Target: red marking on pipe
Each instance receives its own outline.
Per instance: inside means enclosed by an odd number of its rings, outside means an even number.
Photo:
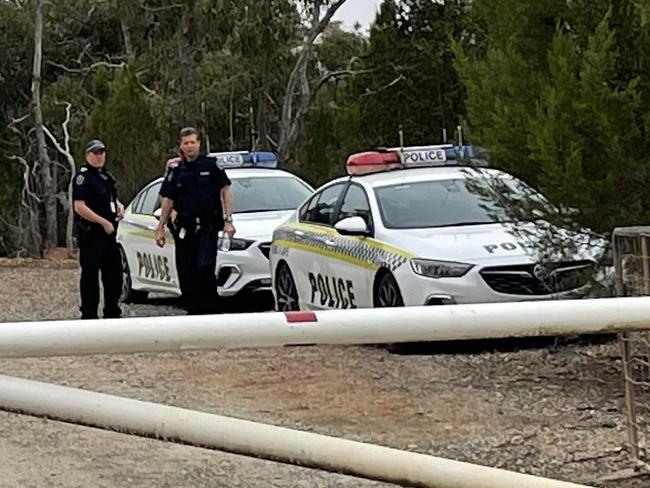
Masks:
[[[310,311],[292,311],[288,312],[284,312],[288,323],[314,322],[317,322],[317,317],[315,313]]]

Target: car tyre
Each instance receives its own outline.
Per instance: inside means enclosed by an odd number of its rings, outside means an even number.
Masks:
[[[277,267],[274,281],[275,285],[275,290],[276,310],[282,312],[300,310],[298,294],[294,278],[288,265],[286,262],[281,262]]]
[[[120,298],[121,302],[126,303],[140,303],[146,300],[148,296],[148,291],[133,290],[132,285],[131,274],[125,251],[120,246],[120,255],[122,270],[122,290]]]
[[[402,296],[399,286],[393,275],[389,271],[385,271],[377,278],[374,293],[374,308],[393,307],[400,307],[404,306],[404,302]]]

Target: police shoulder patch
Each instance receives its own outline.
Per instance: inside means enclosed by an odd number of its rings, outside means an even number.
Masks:
[[[83,174],[78,174],[75,180],[75,184],[79,186],[83,185],[85,178]]]

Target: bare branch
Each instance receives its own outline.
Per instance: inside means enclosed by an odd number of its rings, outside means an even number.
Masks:
[[[73,244],[72,236],[73,232],[73,219],[74,219],[72,199],[73,185],[73,177],[76,170],[74,159],[71,153],[69,144],[70,138],[68,127],[71,117],[71,111],[72,105],[68,102],[59,102],[58,105],[65,105],[66,117],[62,124],[62,128],[64,135],[64,142],[63,146],[60,144],[48,128],[44,126],[45,133],[58,151],[65,156],[68,163],[68,169],[70,173],[70,179],[68,185],[67,194],[62,192],[56,195],[57,198],[67,213],[66,240],[66,247],[72,252]]]
[[[31,114],[29,113],[28,113],[18,118],[12,118],[11,122],[8,124],[7,128],[13,132],[17,134],[22,136],[22,133],[18,130],[16,126],[24,121],[29,118]]]
[[[326,13],[309,31],[305,40],[301,51],[289,77],[289,80],[286,92],[286,97],[291,97],[295,94],[295,89],[298,83],[301,71],[306,69],[306,65],[310,58],[313,45],[317,37],[324,31],[332,17],[343,4],[347,0],[338,0],[329,7]],[[288,115],[284,110],[282,116]],[[289,106],[289,112],[291,111]]]
[[[55,195],[56,199],[58,200],[62,207],[65,211],[69,211],[70,209],[70,204],[67,192],[61,191]]]
[[[173,4],[165,6],[155,7],[149,7],[144,4],[142,1],[141,6],[141,7],[148,12],[155,13],[173,9],[179,8],[185,8],[186,6],[187,5],[179,4]]]
[[[91,47],[91,43],[86,43],[84,47],[77,58],[76,62],[80,65],[82,64],[82,60],[83,58]],[[91,10],[91,11],[94,10],[94,6]]]
[[[338,9],[344,4],[346,0],[336,0],[329,5],[323,17],[319,18],[321,2],[315,2],[312,17],[312,26],[308,32],[288,80],[283,100],[280,118],[281,133],[278,145],[278,152],[282,163],[286,164],[292,155],[303,119],[306,114],[313,99],[308,79],[308,63],[312,56],[313,46],[316,39],[325,29]]]
[[[333,78],[340,78],[362,74],[370,73],[376,71],[375,69],[355,70],[346,69],[342,70],[333,71],[329,72],[322,76],[320,80],[316,84],[313,89],[312,99],[317,94],[324,84]]]
[[[42,240],[39,228],[39,221],[37,213],[37,207],[42,201],[30,188],[30,172],[29,165],[24,157],[16,156],[11,156],[9,159],[18,161],[23,167],[23,186],[20,193],[20,208],[18,212],[18,226],[9,226],[15,230],[16,239],[19,249],[18,254],[25,252],[32,255],[39,255]]]
[[[69,73],[76,74],[81,74],[86,75],[91,71],[99,67],[106,67],[112,69],[120,69],[125,67],[127,65],[123,62],[117,63],[113,63],[105,61],[101,61],[93,63],[89,66],[81,68],[71,68],[61,64],[48,61],[47,60],[46,64],[53,66]]]
[[[88,11],[84,22],[87,23],[89,22],[92,16],[95,11],[97,6],[95,5],[93,5]]]
[[[144,83],[139,80],[137,80],[139,85],[144,92],[148,95],[155,98],[162,99],[162,97],[152,89],[148,88]]]
[[[50,140],[58,151],[62,154],[66,156],[69,154],[63,148],[52,133],[51,132],[45,125],[43,129],[46,135]]]
[[[29,165],[25,159],[25,158],[18,156],[14,155],[9,157],[10,160],[14,160],[19,162],[24,168],[23,176],[23,180],[24,184],[22,192],[26,194],[33,199],[39,203],[42,203],[42,199],[30,190],[30,185],[29,181],[30,177],[30,170]],[[27,208],[33,213],[32,209],[27,205],[25,200],[23,198],[20,203]]]
[[[404,75],[400,73],[398,77],[397,77],[393,80],[385,85],[381,87],[376,90],[371,90],[373,91],[368,90],[364,93],[360,95],[360,98],[362,98],[376,94],[393,86],[399,82],[406,79]]]
[[[271,145],[273,147],[277,147],[278,143],[277,141],[273,139],[273,137],[269,134],[267,134],[267,140]]]

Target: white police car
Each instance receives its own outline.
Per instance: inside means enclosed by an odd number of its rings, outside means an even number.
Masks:
[[[337,179],[323,186],[274,232],[270,260],[276,305],[279,310],[317,309],[452,304],[528,300],[555,297],[584,296],[593,287],[591,277],[608,247],[603,239],[588,232],[569,231],[540,217],[557,211],[541,195],[511,175],[485,167],[486,163],[473,147],[429,146],[369,152],[352,155],[347,162],[348,177]]]
[[[273,153],[228,152],[211,154],[226,171],[232,182],[231,188],[234,199],[233,221],[237,231],[228,251],[219,250],[216,270],[220,296],[232,296],[243,291],[269,290],[271,283],[268,261],[272,231],[289,216],[298,205],[313,193],[313,188],[296,176],[277,168],[277,160]],[[126,302],[144,300],[149,292],[159,292],[180,295],[175,263],[173,238],[167,230],[167,245],[161,248],[155,244],[153,236],[159,214],[159,193],[163,178],[158,178],[147,185],[139,192],[125,210],[125,216],[119,226],[117,238],[122,253],[123,283],[122,299]]]

